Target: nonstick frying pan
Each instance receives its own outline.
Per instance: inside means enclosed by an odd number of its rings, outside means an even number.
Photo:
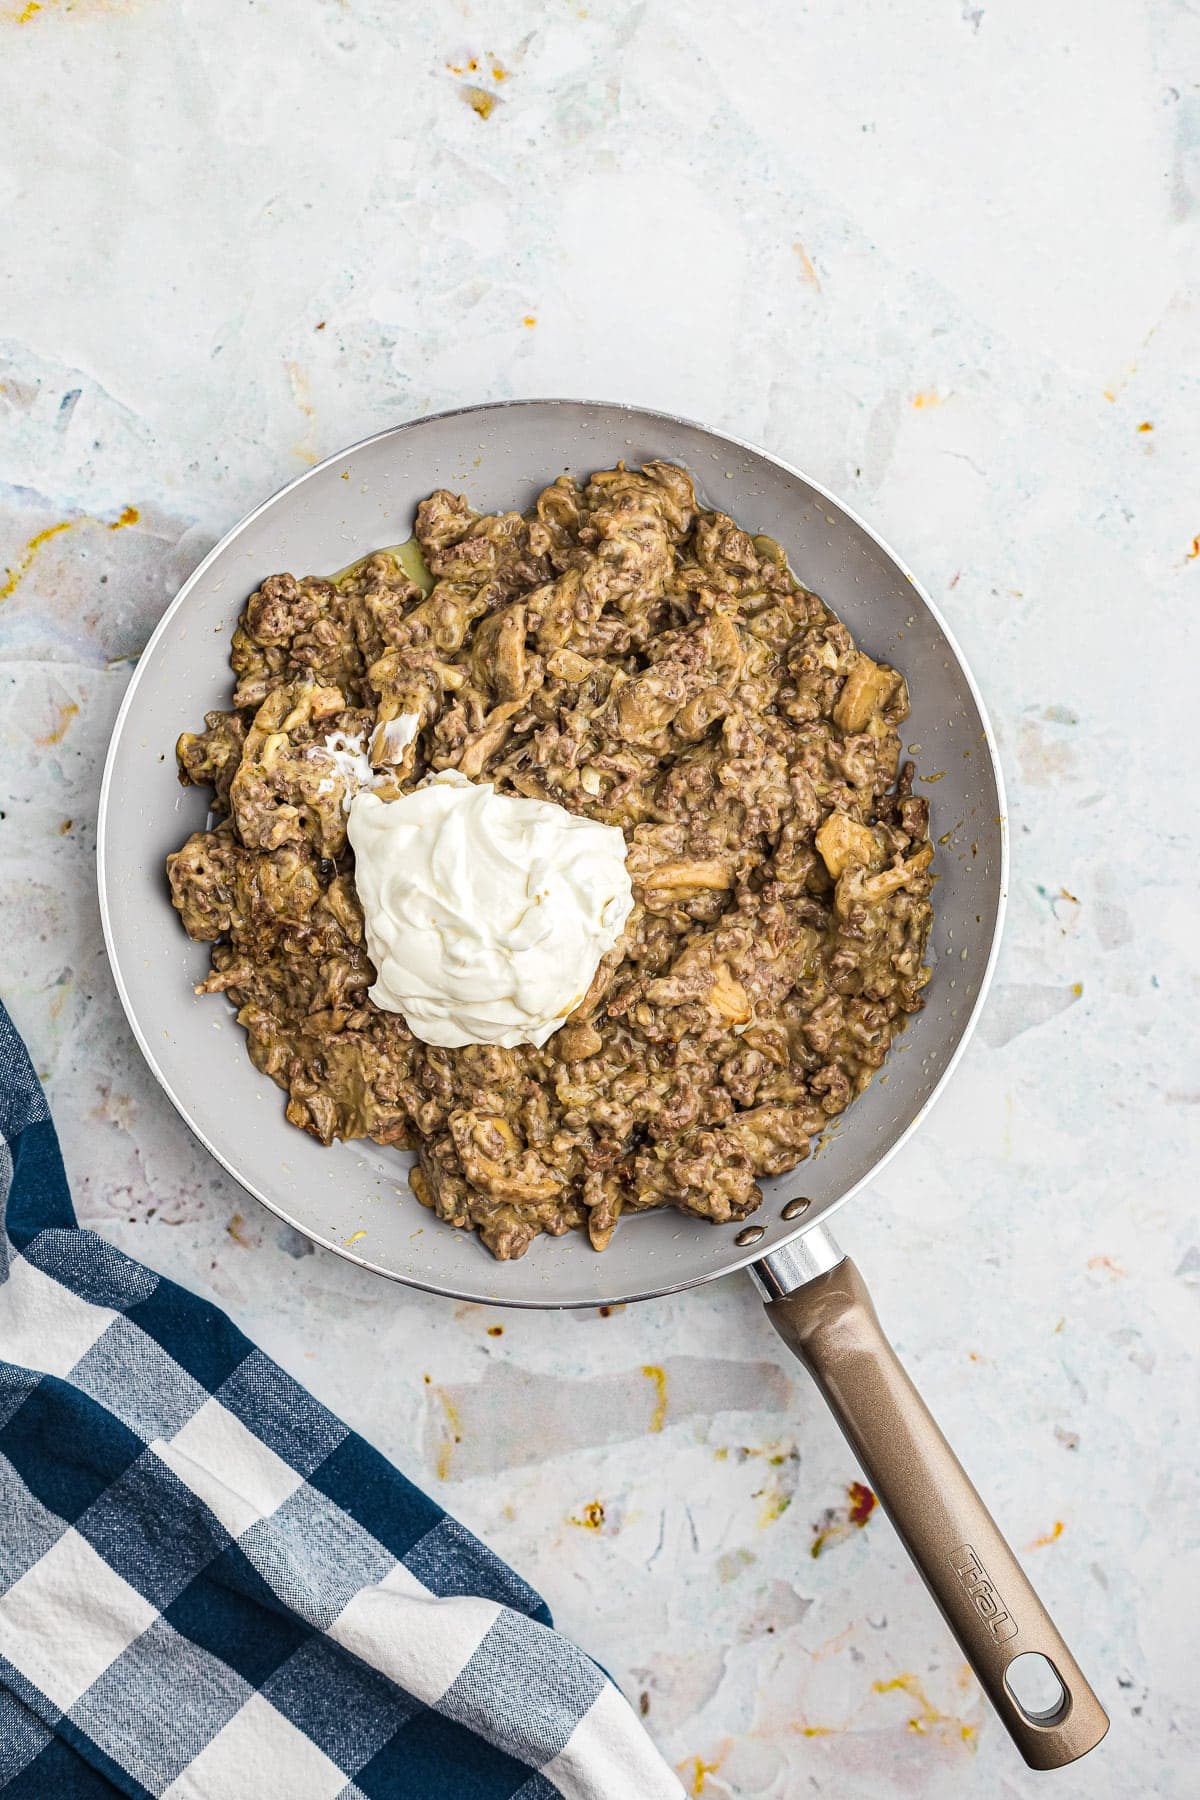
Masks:
[[[500,1305],[558,1308],[630,1302],[679,1290],[746,1267],[763,1293],[770,1322],[811,1371],[962,1649],[1028,1764],[1042,1769],[1066,1765],[1099,1743],[1109,1724],[1100,1704],[891,1349],[857,1270],[829,1235],[829,1215],[864,1187],[915,1128],[951,1074],[977,1018],[991,974],[1004,912],[1007,848],[1002,781],[983,702],[944,621],[905,566],[857,516],[813,482],[767,453],[679,418],[616,404],[534,400],[479,406],[415,421],[374,436],[308,471],[238,524],[197,568],[166,613],[141,659],[115,726],[99,803],[99,891],[106,941],[121,999],[151,1068],[194,1133],[251,1195],[317,1243],[385,1276],[449,1297]],[[231,1010],[191,992],[207,970],[207,949],[188,940],[166,898],[164,856],[206,820],[204,795],[176,782],[173,742],[230,694],[229,637],[245,598],[269,572],[326,572],[409,535],[416,502],[439,485],[467,492],[481,511],[523,507],[561,470],[583,477],[622,458],[634,465],[654,457],[686,465],[706,502],[780,541],[798,575],[842,617],[862,647],[907,674],[914,708],[904,731],[928,788],[939,847],[928,1003],[895,1045],[886,1067],[806,1164],[764,1184],[764,1205],[749,1225],[719,1227],[669,1211],[626,1219],[602,1256],[576,1236],[538,1240],[523,1260],[496,1263],[473,1238],[435,1222],[409,1194],[398,1154],[360,1141],[327,1149],[285,1123],[279,1091],[250,1065]],[[1049,1698],[1030,1698],[1028,1654],[1050,1686]]]

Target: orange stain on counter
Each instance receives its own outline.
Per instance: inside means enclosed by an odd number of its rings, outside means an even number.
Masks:
[[[300,440],[292,445],[292,451],[301,460],[310,466],[316,463],[318,457],[313,438],[313,424],[315,412],[308,375],[300,364],[293,360],[285,360],[284,367],[294,404],[307,423]]]
[[[1037,1537],[1026,1546],[1026,1550],[1032,1550],[1050,1545],[1058,1540],[1062,1535],[1066,1527],[1062,1520],[1056,1520],[1050,1532]]]
[[[5,569],[5,581],[0,586],[0,600],[9,597],[31,567],[41,548],[55,537],[72,529],[74,521],[66,520],[46,528],[31,538],[15,564]]]
[[[1114,1281],[1125,1278],[1127,1271],[1114,1259],[1108,1255],[1098,1254],[1088,1259],[1086,1267],[1090,1270],[1103,1271]]]
[[[592,1531],[601,1531],[605,1521],[605,1508],[601,1501],[595,1500],[586,1504],[581,1510],[581,1516],[570,1516],[567,1523]]]
[[[0,583],[0,600],[10,597],[32,567],[43,547],[55,538],[85,524],[92,524],[114,532],[137,523],[141,517],[136,507],[126,506],[115,520],[104,521],[85,514],[76,519],[65,519],[45,528],[30,538],[14,564],[5,568],[5,580]]]
[[[914,408],[920,410],[939,406],[942,402],[942,396],[935,390],[923,390],[914,395],[911,403]]]
[[[656,1365],[643,1365],[641,1371],[644,1376],[654,1383],[656,1396],[654,1408],[649,1427],[650,1432],[655,1433],[661,1432],[664,1426],[668,1405],[667,1377],[664,1369]]]
[[[716,1754],[716,1760],[710,1762],[697,1755],[686,1759],[676,1766],[677,1771],[687,1783],[686,1792],[691,1797],[702,1797],[707,1791],[707,1776],[718,1772],[726,1754],[731,1746],[728,1740]]]
[[[793,242],[792,247],[800,262],[802,276],[805,282],[813,287],[817,292],[821,292],[821,284],[815,267],[803,244],[798,240]]]
[[[56,724],[51,731],[35,740],[38,747],[49,748],[62,742],[73,720],[80,712],[79,704],[68,700],[60,705]]]
[[[481,120],[487,120],[499,102],[497,96],[476,85],[466,84],[459,89],[461,96]]]
[[[440,1388],[436,1391],[443,1407],[445,1416],[445,1430],[436,1461],[436,1472],[439,1479],[444,1480],[448,1479],[454,1447],[462,1441],[461,1419],[457,1409],[445,1391]]]
[[[66,0],[65,4],[60,0],[27,0],[15,12],[6,8],[0,14],[0,22],[9,22],[18,26],[29,25],[42,13],[59,13],[92,15],[97,14],[126,12],[132,9],[132,0]]]
[[[924,1736],[933,1728],[944,1727],[942,1734],[951,1742],[955,1738],[972,1746],[977,1733],[977,1727],[939,1710],[930,1701],[916,1675],[905,1673],[886,1681],[875,1680],[872,1684],[872,1691],[880,1695],[896,1691],[904,1692],[916,1701],[919,1711],[908,1719],[908,1730]]]

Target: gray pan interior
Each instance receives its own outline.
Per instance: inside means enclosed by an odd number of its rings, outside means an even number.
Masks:
[[[1004,907],[1006,839],[1002,785],[982,702],[947,628],[910,573],[862,522],[813,482],[761,451],[674,417],[619,405],[547,400],[489,405],[423,419],[382,433],[310,470],[240,523],[200,565],[167,611],[141,659],[116,725],[105,771],[100,807],[99,884],[107,946],[124,1007],[150,1066],[192,1131],[251,1194],[314,1241],[390,1278],[460,1298],[524,1306],[597,1306],[677,1290],[738,1268],[789,1241],[858,1191],[914,1128],[957,1061],[988,984]],[[768,1183],[756,1221],[767,1229],[753,1248],[735,1244],[737,1231],[666,1211],[623,1220],[608,1251],[597,1256],[582,1237],[540,1238],[521,1261],[498,1264],[472,1237],[437,1222],[408,1191],[402,1154],[360,1142],[325,1148],[285,1122],[282,1093],[251,1066],[231,1009],[219,998],[192,995],[207,969],[207,949],[187,939],[167,898],[163,858],[206,820],[205,795],[177,784],[172,747],[180,730],[198,728],[205,710],[229,704],[229,636],[248,593],[271,572],[325,573],[410,534],[415,503],[438,485],[466,492],[480,510],[523,508],[561,470],[584,476],[623,457],[632,464],[658,457],[687,465],[707,502],[781,541],[797,574],[837,611],[866,650],[905,671],[914,708],[904,734],[927,785],[938,848],[932,980],[925,1010],[910,1023],[879,1077],[804,1165]],[[802,1221],[786,1223],[780,1209],[797,1194],[812,1201]]]

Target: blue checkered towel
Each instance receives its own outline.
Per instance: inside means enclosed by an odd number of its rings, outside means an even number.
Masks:
[[[77,1227],[48,1107],[20,1039],[0,1004],[0,1366],[0,1786],[11,1799],[90,1800],[120,1795],[191,1800],[535,1800],[652,1800],[681,1793],[623,1698],[589,1659],[553,1631],[545,1603],[512,1571],[250,1344],[222,1313]]]

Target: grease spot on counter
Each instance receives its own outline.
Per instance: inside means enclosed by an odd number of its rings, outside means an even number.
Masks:
[[[723,1586],[739,1579],[757,1560],[755,1553],[743,1547],[730,1552],[724,1552],[718,1557],[717,1564],[718,1580]]]
[[[307,374],[298,362],[289,360],[283,363],[293,401],[306,423],[301,438],[292,444],[292,452],[302,461],[311,466],[318,460],[314,431],[315,408],[312,399],[310,382]]]
[[[739,1620],[736,1630],[736,1639],[739,1644],[748,1644],[764,1637],[779,1636],[802,1622],[814,1605],[813,1598],[801,1594],[790,1584],[782,1580],[774,1580],[758,1590],[757,1602],[750,1611]]]
[[[683,1731],[694,1736],[694,1721],[718,1692],[726,1678],[728,1658],[725,1648],[703,1648],[703,1641],[693,1641],[679,1648],[677,1639],[671,1637],[668,1647],[655,1654],[651,1664],[634,1664],[629,1671],[630,1683],[647,1694],[647,1710],[652,1703],[657,1732],[662,1735]],[[715,1754],[724,1755],[731,1745],[726,1742]]]
[[[289,1224],[283,1223],[275,1234],[276,1245],[286,1254],[296,1261],[315,1254],[315,1246],[313,1242]]]
[[[489,1359],[481,1379],[438,1387],[438,1406],[428,1408],[423,1435],[423,1452],[428,1463],[438,1465],[446,1449],[446,1407],[454,1411],[453,1463],[446,1459],[446,1471],[456,1480],[532,1465],[579,1449],[634,1440],[694,1418],[711,1418],[722,1412],[784,1413],[790,1404],[793,1382],[784,1370],[772,1362],[678,1356],[664,1361],[587,1377],[562,1376],[532,1371],[500,1358]]]
[[[1026,1550],[1030,1551],[1051,1545],[1061,1537],[1065,1529],[1065,1523],[1061,1520],[1056,1520],[1049,1532],[1043,1534],[1036,1537],[1025,1546]]]
[[[1072,745],[1048,734],[1039,720],[1029,719],[1022,724],[1018,739],[1018,761],[1022,778],[1032,786],[1043,788],[1053,786],[1061,779],[1073,773],[1076,766],[1076,755]]]
[[[96,1104],[91,1110],[91,1116],[96,1119],[111,1123],[126,1132],[132,1131],[138,1116],[138,1109],[131,1095],[123,1090],[114,1089],[110,1081],[102,1079],[98,1083]]]
[[[1107,953],[1123,947],[1133,941],[1134,934],[1132,920],[1126,908],[1119,903],[1103,900],[1093,905],[1092,918],[1100,948]]]
[[[593,1500],[580,1509],[580,1514],[570,1516],[567,1522],[576,1527],[595,1532],[601,1531],[605,1522],[605,1509],[601,1500]]]
[[[1002,1048],[1018,1036],[1047,1022],[1076,1003],[1082,996],[1082,984],[1076,983],[1066,988],[1042,984],[1009,984],[998,988],[984,1013],[979,1026],[980,1037],[992,1048]]]

